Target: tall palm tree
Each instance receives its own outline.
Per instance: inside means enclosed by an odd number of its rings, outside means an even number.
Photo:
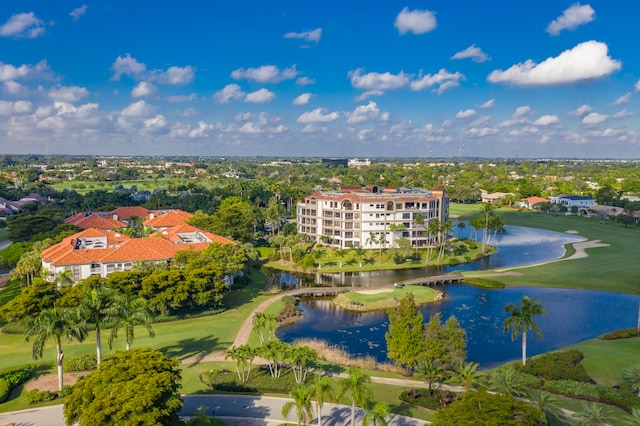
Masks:
[[[527,331],[530,329],[534,331],[540,339],[543,337],[542,332],[537,324],[533,320],[534,316],[546,314],[547,310],[539,300],[530,298],[524,295],[521,300],[521,306],[519,307],[511,303],[507,304],[504,309],[510,316],[504,321],[503,326],[504,333],[511,329],[511,336],[514,341],[518,335],[522,333],[522,366],[526,365],[526,359]]]
[[[252,362],[255,358],[256,352],[251,346],[244,344],[246,345],[234,346],[226,351],[225,356],[225,360],[230,358],[236,361],[236,369],[238,376],[242,383],[246,383],[250,376]]]
[[[355,257],[358,259],[359,263],[359,267],[362,268],[362,259],[366,253],[366,251],[364,248],[360,247],[353,248],[353,249]]]
[[[333,391],[333,383],[329,377],[315,374],[313,383],[309,386],[311,387],[312,398],[315,398],[316,402],[316,408],[318,420],[317,419],[317,424],[320,425],[322,424],[322,415],[321,410],[325,401],[325,397],[330,400],[334,398]]]
[[[599,426],[604,425],[612,421],[612,417],[610,409],[603,405],[599,405],[594,402],[587,402],[582,405],[582,410],[572,415],[580,420],[580,426]]]
[[[101,362],[101,329],[103,325],[106,325],[109,320],[109,311],[115,298],[117,293],[111,287],[100,287],[94,289],[88,288],[80,302],[78,309],[78,314],[84,321],[95,325],[96,331],[96,354],[98,369]]]
[[[112,322],[112,328],[108,343],[110,348],[112,348],[113,340],[117,338],[118,330],[123,329],[125,333],[126,345],[126,350],[131,349],[131,344],[134,339],[134,329],[136,325],[141,325],[145,327],[152,338],[156,335],[152,327],[152,317],[147,306],[147,301],[143,298],[133,298],[127,295],[117,295],[108,311],[109,318]]]
[[[383,402],[379,402],[374,405],[372,409],[368,411],[364,416],[363,421],[363,426],[388,426],[388,420],[391,416],[391,413],[388,404]]]
[[[373,245],[379,242],[378,241],[378,240],[375,233],[374,232],[370,232],[369,236],[366,241],[366,244],[370,246],[369,254],[370,259],[372,257],[372,253]]]
[[[371,395],[371,391],[366,385],[371,381],[370,377],[354,367],[349,367],[347,371],[349,376],[341,381],[340,380],[337,400],[344,396],[348,396],[352,400],[351,413],[351,425],[355,425],[355,409],[356,405],[363,407],[365,407]]]
[[[446,220],[448,221],[443,222],[440,228],[442,238],[438,260],[442,260],[441,259],[444,254],[444,250],[446,246],[447,237],[449,233],[453,228],[453,222],[450,220]]]
[[[342,268],[343,264],[343,257],[348,253],[349,249],[337,249],[334,251],[336,255],[339,259],[339,268]]]
[[[427,264],[431,259],[432,250],[434,245],[432,239],[432,237],[439,234],[441,225],[438,219],[434,219],[429,222],[427,227],[429,236],[428,241],[429,244],[427,256]]]
[[[386,240],[386,234],[382,233],[378,238],[379,248],[379,260],[378,262],[380,265],[381,261],[381,256],[383,247],[387,245],[386,244],[389,242]]]
[[[282,406],[282,414],[286,419],[292,407],[296,407],[297,419],[298,425],[309,423],[309,419],[313,417],[313,413],[311,400],[312,396],[312,391],[310,386],[301,385],[288,392],[293,401],[289,401]]]
[[[486,202],[481,204],[481,213],[483,213],[485,217],[484,232],[482,243],[482,253],[485,254],[485,245],[487,241],[488,236],[489,218],[492,215],[495,208],[491,203]]]
[[[632,391],[637,392],[638,396],[640,396],[640,363],[636,363],[627,368],[623,370],[623,377],[626,382],[631,386]]]
[[[32,356],[36,359],[42,357],[44,346],[47,340],[51,338],[54,340],[56,347],[56,353],[58,377],[58,387],[60,391],[64,385],[63,370],[63,363],[64,353],[62,349],[62,339],[69,341],[75,340],[82,341],[86,334],[77,315],[77,312],[72,310],[59,310],[54,308],[41,311],[35,319],[33,324],[25,334],[24,338],[27,342],[31,336],[35,336],[32,351]]]
[[[462,238],[461,237],[463,231],[466,227],[466,223],[463,221],[459,221],[457,222],[458,234],[458,238]]]

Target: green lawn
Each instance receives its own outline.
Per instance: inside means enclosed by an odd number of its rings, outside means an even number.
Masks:
[[[401,299],[409,292],[413,293],[416,304],[434,302],[439,292],[433,288],[420,286],[409,286],[411,287],[394,288],[390,291],[381,293],[372,294],[368,294],[355,291],[339,294],[336,298],[335,303],[344,307],[350,305],[357,304],[362,305],[362,310],[367,311],[392,308],[396,305],[395,300]]]
[[[631,365],[640,362],[640,338],[626,338],[628,339],[606,340],[590,340],[565,348],[566,349],[576,349],[581,351],[584,355],[584,359],[582,363],[589,374],[597,383],[609,386],[614,386],[620,384],[622,380],[622,371]]]
[[[8,240],[8,228],[0,228],[0,242],[3,242]]]

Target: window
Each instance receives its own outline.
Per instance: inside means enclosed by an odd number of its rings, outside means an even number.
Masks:
[[[411,214],[409,213],[404,213],[403,212],[402,219],[410,219]]]

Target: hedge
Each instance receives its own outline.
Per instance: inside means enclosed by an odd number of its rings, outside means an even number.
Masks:
[[[215,390],[227,392],[249,392],[253,393],[262,392],[270,392],[287,394],[291,389],[296,387],[297,384],[290,368],[283,370],[280,378],[273,378],[270,373],[268,367],[264,366],[252,368],[249,378],[246,383],[241,383],[236,372],[232,372],[228,370],[210,370],[201,374],[200,378],[203,383]],[[313,377],[310,373],[307,377],[307,382]]]
[[[528,360],[526,366],[516,364],[515,368],[520,372],[533,375],[543,380],[571,380],[581,382],[592,382],[592,378],[588,374],[580,362],[583,360],[583,354],[577,350],[572,350],[568,351],[558,351],[545,354],[534,357]]]
[[[4,379],[0,379],[0,403],[2,403],[6,401],[7,397],[8,397],[12,387],[8,381]]]

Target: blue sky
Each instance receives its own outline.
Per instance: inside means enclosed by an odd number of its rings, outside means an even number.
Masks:
[[[509,0],[396,2],[332,1],[154,1],[65,2],[4,0],[0,9],[0,153],[45,153],[73,154],[134,155],[424,157],[459,157],[462,143],[465,157],[519,157],[640,158],[640,58],[638,54],[640,3],[634,0],[577,2],[550,0],[527,2]]]

